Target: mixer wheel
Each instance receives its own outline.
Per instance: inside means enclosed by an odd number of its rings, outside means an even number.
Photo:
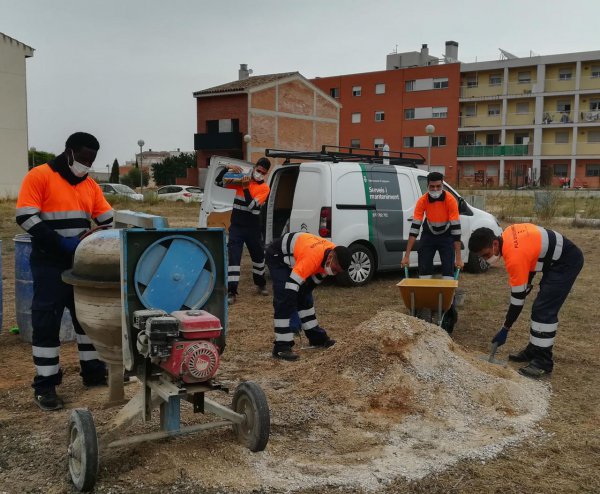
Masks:
[[[92,489],[96,482],[99,468],[99,463],[98,442],[95,425],[90,411],[86,409],[74,409],[71,414],[69,421],[68,448],[68,466],[72,481],[78,491],[88,491]]]
[[[270,414],[266,396],[260,386],[253,382],[247,381],[238,385],[234,393],[232,404],[232,408],[235,412],[245,415],[246,419],[243,423],[233,425],[234,432],[241,443],[253,452],[261,451],[265,449],[270,435]]]

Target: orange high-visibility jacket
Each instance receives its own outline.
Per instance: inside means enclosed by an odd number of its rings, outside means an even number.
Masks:
[[[16,222],[33,237],[33,250],[40,250],[51,258],[53,253],[57,254],[60,237],[75,237],[88,230],[93,219],[99,224],[107,224],[112,221],[113,213],[112,208],[103,195],[97,183],[89,176],[79,183],[72,185],[47,163],[34,168],[25,176],[18,197],[16,209]]]
[[[245,224],[258,224],[258,220],[260,213],[261,206],[265,203],[270,191],[269,186],[264,182],[259,183],[253,180],[249,184],[248,188],[244,189],[241,185],[227,185],[228,188],[237,190],[233,206],[234,210],[232,214],[232,223]]]
[[[461,233],[460,216],[456,199],[448,191],[443,191],[440,199],[431,199],[428,192],[419,198],[415,206],[412,225],[409,234],[411,236],[417,237],[422,225],[435,235],[440,235],[446,233],[449,229],[451,235],[455,241],[460,241]]]
[[[283,236],[281,246],[284,262],[292,268],[290,279],[286,284],[285,288],[298,291],[301,284],[303,284],[309,277],[318,285],[326,275],[323,264],[326,251],[335,248],[335,244],[321,237],[312,234],[301,232],[289,233]]]

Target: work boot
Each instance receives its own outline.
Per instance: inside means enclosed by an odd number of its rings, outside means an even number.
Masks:
[[[64,407],[64,403],[62,399],[57,395],[54,389],[43,391],[34,391],[34,401],[39,408],[45,411],[50,411],[62,409]]]
[[[107,374],[104,375],[84,377],[83,380],[83,385],[88,388],[97,387],[102,387],[108,385]]]
[[[256,293],[259,295],[264,296],[268,296],[269,294],[268,289],[267,291],[266,286],[262,285],[264,286],[256,286]]]
[[[299,355],[293,352],[290,347],[279,347],[281,348],[274,347],[272,354],[274,358],[287,361],[294,361],[298,359]]]
[[[336,340],[332,339],[331,338],[327,336],[326,339],[318,341],[311,341],[309,338],[309,343],[311,347],[324,349],[332,347],[336,342]]]
[[[518,371],[520,374],[533,379],[538,379],[546,375],[548,375],[553,371],[543,369],[534,364],[536,362],[531,362],[526,366],[519,369]]]
[[[228,304],[231,305],[235,304],[237,295],[232,293],[229,293],[228,296]]]
[[[524,349],[516,353],[511,353],[508,357],[509,361],[524,363],[525,362],[530,362],[534,358],[534,354],[532,345],[528,344]]]

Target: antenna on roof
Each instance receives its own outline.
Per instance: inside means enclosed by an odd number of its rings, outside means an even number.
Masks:
[[[499,48],[499,49],[501,53],[501,60],[505,60],[518,59],[519,57],[501,48]]]

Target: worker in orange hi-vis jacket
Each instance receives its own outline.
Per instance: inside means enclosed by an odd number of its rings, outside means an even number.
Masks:
[[[348,269],[352,258],[347,247],[337,246],[324,238],[304,232],[291,232],[272,242],[266,249],[266,263],[269,268],[273,286],[274,325],[275,339],[272,354],[274,358],[290,361],[298,359],[298,355],[291,350],[294,345],[294,331],[290,324],[290,319],[297,311],[302,327],[312,347],[328,348],[335,344],[335,340],[331,339],[317,321],[312,294],[313,289],[327,276],[333,276]]]
[[[505,230],[498,238],[490,228],[479,228],[472,233],[469,242],[469,249],[487,261],[489,265],[495,264],[502,256],[509,276],[509,282],[511,289],[510,303],[503,326],[491,340],[500,346],[505,343],[510,329],[522,310],[526,297],[531,291],[533,278],[537,272],[542,272],[539,292],[533,303],[531,319],[529,344],[520,352],[509,355],[509,360],[517,362],[528,362],[526,366],[519,369],[520,374],[537,379],[553,371],[553,347],[558,325],[558,314],[583,266],[584,260],[581,250],[560,233],[531,224],[525,223],[512,225]]]
[[[99,225],[110,225],[113,220],[113,211],[98,185],[88,174],[99,149],[99,142],[89,133],[77,132],[67,139],[64,152],[51,161],[34,168],[27,173],[21,185],[16,207],[16,221],[32,238],[32,248],[30,262],[33,281],[33,295],[31,311],[33,360],[36,371],[33,383],[35,403],[43,410],[56,410],[63,407],[63,401],[56,393],[56,387],[62,382],[62,371],[59,364],[60,341],[59,336],[61,320],[65,307],[70,310],[76,335],[82,379],[86,387],[107,385],[107,373],[105,364],[101,361],[92,343],[77,321],[74,302],[73,287],[63,282],[61,276],[63,271],[72,267],[73,257],[81,236],[90,229],[92,220]]]
[[[438,172],[432,172],[427,175],[428,192],[421,197],[416,203],[406,251],[401,263],[401,267],[409,266],[409,257],[420,231],[422,231],[418,249],[419,278],[431,278],[433,274],[433,260],[436,252],[439,252],[442,268],[442,275],[444,279],[453,279],[454,267],[463,268],[463,264],[461,256],[461,226],[457,200],[448,192],[443,190],[443,175]]]

